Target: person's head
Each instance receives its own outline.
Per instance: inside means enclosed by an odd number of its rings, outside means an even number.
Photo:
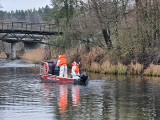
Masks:
[[[73,61],[72,64],[73,66],[77,64],[76,61]]]
[[[79,65],[80,63],[81,62],[75,61],[74,60],[74,64]]]
[[[80,62],[77,62],[78,67],[80,64]]]

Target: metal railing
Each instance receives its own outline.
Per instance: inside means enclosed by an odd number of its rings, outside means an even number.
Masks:
[[[36,23],[20,22],[12,22],[0,21],[0,31],[8,31],[6,30],[15,31],[27,31],[34,32],[32,31],[43,32],[53,32],[54,29],[54,32],[56,28],[55,24],[40,23]]]

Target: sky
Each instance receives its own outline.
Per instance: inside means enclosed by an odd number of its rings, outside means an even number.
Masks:
[[[6,11],[11,11],[11,10],[15,11],[16,9],[19,10],[35,9],[34,8],[37,10],[40,6],[40,8],[42,7],[46,7],[44,6],[49,5],[49,7],[51,3],[50,1],[52,0],[0,0],[0,3],[3,8],[1,8],[1,10]]]

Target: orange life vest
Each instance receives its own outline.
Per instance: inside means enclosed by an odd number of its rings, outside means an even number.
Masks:
[[[78,74],[79,72],[79,65],[78,65],[74,63],[72,63],[72,66],[76,66],[75,73]]]
[[[59,58],[60,62],[59,66],[67,66],[67,59],[65,55],[61,55]]]

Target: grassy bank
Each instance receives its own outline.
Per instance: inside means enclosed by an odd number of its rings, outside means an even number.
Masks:
[[[79,61],[81,62],[80,66],[83,71],[95,72],[96,73],[111,74],[132,75],[136,75],[155,76],[160,76],[160,65],[157,65],[151,64],[146,68],[144,70],[144,66],[141,64],[137,62],[131,62],[130,64],[126,65],[123,64],[119,62],[116,63],[112,61],[112,63],[110,60],[108,55],[104,51],[97,49],[93,49],[92,51],[88,52],[79,52],[74,50],[66,51],[68,59],[68,67],[71,67],[71,63],[75,60]],[[38,63],[42,61],[56,61],[60,53],[56,51],[53,51],[53,52],[50,59],[46,58],[46,51],[43,49],[38,49],[30,51],[29,51],[24,54],[21,58],[24,59],[31,61],[33,63]]]

